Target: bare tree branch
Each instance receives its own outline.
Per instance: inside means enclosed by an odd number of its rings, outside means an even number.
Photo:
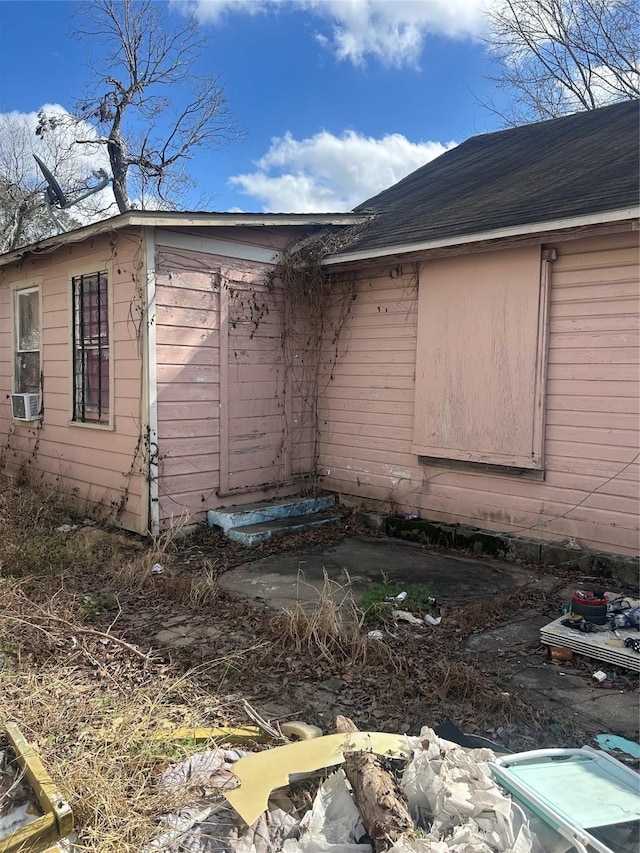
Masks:
[[[132,191],[137,193],[139,206],[144,206],[149,191],[158,199],[172,203],[180,184],[184,187],[184,164],[202,147],[211,147],[240,135],[229,112],[221,83],[217,77],[195,77],[191,70],[204,45],[198,22],[192,17],[172,31],[166,32],[163,6],[150,0],[93,0],[83,4],[76,34],[100,45],[99,58],[92,66],[92,91],[80,104],[79,115],[97,126],[107,150],[112,170],[114,195],[120,211],[130,209]],[[184,91],[190,92],[189,101],[180,101]]]
[[[487,11],[491,31],[487,41],[496,61],[497,71],[491,79],[511,97],[510,114],[505,117],[510,124],[553,117],[582,109],[593,109],[615,101],[640,98],[640,15],[636,4],[627,0],[502,0]]]
[[[85,132],[91,128],[77,127],[72,117],[59,113],[47,115],[41,111],[37,125],[28,117],[15,114],[0,115],[0,252],[9,251],[57,232],[57,227],[48,215],[44,202],[45,181],[37,168],[32,156],[35,152],[43,159],[71,197],[83,194],[96,180],[91,176],[94,169],[105,164],[97,162],[92,156],[96,149],[96,139],[86,138],[88,155],[79,156],[81,149],[74,145],[75,129]],[[72,212],[60,210],[58,217],[66,227],[74,227],[104,214],[104,195],[85,200]]]

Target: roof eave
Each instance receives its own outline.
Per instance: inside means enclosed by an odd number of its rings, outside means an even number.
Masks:
[[[375,260],[390,256],[414,255],[432,250],[521,236],[533,235],[537,233],[549,233],[574,228],[636,219],[640,217],[640,206],[635,206],[579,216],[512,226],[486,231],[441,238],[424,242],[398,244],[331,255],[323,259],[322,265],[333,267],[360,261]]]
[[[259,226],[263,227],[286,226],[349,226],[366,221],[369,217],[363,214],[345,213],[311,214],[195,213],[142,211],[129,211],[119,215],[15,249],[0,255],[0,267],[23,259],[28,255],[34,255],[70,244],[81,242],[101,234],[122,230],[128,227],[208,227]]]

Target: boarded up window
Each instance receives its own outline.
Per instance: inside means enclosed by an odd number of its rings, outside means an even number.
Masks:
[[[541,277],[540,246],[439,260],[422,269],[419,294],[414,453],[425,456],[528,468],[542,468],[541,403],[541,333],[545,299],[541,297]]]

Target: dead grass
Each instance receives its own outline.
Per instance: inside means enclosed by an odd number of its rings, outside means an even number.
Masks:
[[[162,735],[176,728],[228,725],[238,713],[194,681],[194,674],[201,680],[207,668],[222,672],[244,653],[208,660],[196,672],[183,672],[145,646],[126,639],[117,632],[121,597],[140,592],[156,596],[164,590],[200,609],[212,603],[217,595],[213,560],[178,585],[170,572],[177,527],[148,546],[141,538],[83,523],[55,492],[0,476],[0,729],[4,720],[14,719],[41,757],[72,807],[82,849],[88,853],[138,853],[158,830],[158,816],[180,805],[155,785],[158,775],[167,765],[197,748]],[[167,565],[167,574],[156,578],[150,572],[156,561]],[[69,533],[55,529],[65,524],[76,526]]]
[[[219,593],[219,589],[216,578],[217,576],[214,561],[204,559],[202,569],[195,574],[190,579],[189,590],[187,598],[187,603],[197,610],[201,610],[212,605],[218,597]]]
[[[487,627],[486,613],[476,604],[452,613],[459,635],[444,623],[432,631],[395,627],[394,636],[382,641],[369,639],[347,579],[335,584],[326,575],[314,608],[298,601],[288,614],[270,614],[220,594],[216,579],[229,553],[227,543],[182,570],[179,526],[154,542],[82,522],[53,491],[18,484],[0,475],[0,720],[13,718],[38,750],[73,808],[83,849],[89,853],[134,853],[157,831],[158,816],[177,805],[157,790],[156,777],[168,762],[181,758],[190,748],[154,736],[171,728],[246,723],[240,701],[248,696],[260,711],[262,699],[280,699],[285,690],[308,692],[306,721],[331,725],[315,715],[314,688],[339,679],[346,689],[336,699],[336,708],[354,718],[361,729],[409,725],[409,732],[450,717],[469,731],[483,732],[486,724],[521,727],[520,747],[534,746],[548,722],[516,697],[507,695],[460,657],[461,639],[477,627]],[[155,630],[175,611],[203,618],[220,629],[219,645],[173,651],[164,659],[151,650]],[[491,612],[507,616],[518,604],[513,596],[506,596]],[[140,608],[151,611],[151,626],[136,633]],[[62,524],[78,525],[69,533],[57,531]],[[156,562],[164,566],[161,575],[151,573]],[[234,698],[223,697],[231,681]]]
[[[382,657],[386,665],[394,665],[394,656],[391,650],[385,643],[370,639],[364,629],[364,615],[354,598],[349,577],[342,583],[329,579],[327,572],[323,570],[323,582],[316,599],[312,604],[299,598],[293,608],[275,616],[273,621],[278,632],[283,628],[286,647],[293,647],[294,654],[308,657],[314,661],[319,658],[332,665],[362,666],[373,663],[379,664]],[[299,585],[309,586],[302,577],[298,581]]]
[[[127,853],[139,850],[156,833],[159,815],[174,810],[179,803],[158,788],[155,780],[168,761],[175,761],[194,751],[194,747],[154,738],[165,727],[177,728],[192,716],[191,707],[215,706],[215,700],[190,686],[188,679],[168,680],[160,687],[156,679],[133,688],[122,683],[92,679],[75,667],[54,665],[34,671],[0,672],[0,693],[2,697],[2,717],[15,719],[30,743],[36,747],[72,807],[83,850],[104,853]]]

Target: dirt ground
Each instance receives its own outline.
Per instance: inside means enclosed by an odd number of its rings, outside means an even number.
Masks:
[[[337,713],[351,717],[360,728],[413,733],[449,719],[466,732],[498,738],[511,750],[548,745],[583,745],[594,731],[546,705],[535,707],[509,676],[523,668],[522,648],[482,666],[469,640],[476,633],[536,612],[526,587],[504,590],[488,602],[476,601],[449,609],[443,618],[448,630],[424,632],[399,624],[393,630],[393,644],[369,638],[345,595],[343,606],[325,598],[314,613],[284,612],[222,589],[217,579],[229,569],[269,555],[324,548],[360,532],[347,516],[338,527],[290,537],[249,550],[207,529],[183,538],[168,535],[153,543],[80,518],[53,495],[5,479],[0,482],[0,720],[13,718],[41,753],[72,804],[85,850],[122,851],[137,850],[163,806],[154,800],[154,781],[162,767],[195,746],[172,743],[167,732],[178,727],[247,724],[244,700],[270,721],[301,719],[330,731]],[[635,691],[638,685],[629,678],[618,689]],[[565,574],[556,583],[566,586],[573,579]],[[532,648],[525,654],[543,656],[544,650]]]

